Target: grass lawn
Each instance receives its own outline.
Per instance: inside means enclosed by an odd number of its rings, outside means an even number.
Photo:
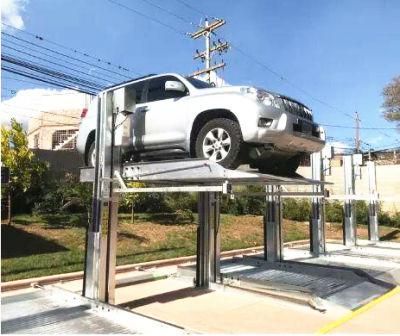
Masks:
[[[83,269],[85,232],[83,227],[75,226],[83,220],[79,215],[47,216],[20,215],[14,217],[12,225],[2,225],[2,265],[1,269],[2,281],[8,281],[46,275],[78,271]],[[195,254],[196,225],[192,223],[177,224],[167,218],[157,215],[135,214],[135,224],[130,223],[130,215],[120,214],[118,237],[117,260],[118,265],[170,258]],[[258,246],[263,244],[262,230],[263,226],[261,216],[243,216],[221,215],[221,243],[223,251],[241,248]],[[308,224],[285,220],[283,224],[284,241],[290,241],[308,238]],[[383,239],[400,241],[400,229],[388,227],[380,227],[380,234]],[[342,234],[341,224],[327,224],[327,238],[342,239]],[[367,226],[359,226],[358,233],[360,238],[367,238]]]

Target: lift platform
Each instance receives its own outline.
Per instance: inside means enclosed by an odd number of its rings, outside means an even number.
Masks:
[[[186,334],[182,328],[171,325],[103,303],[95,301],[57,287],[50,286],[45,288],[38,288],[34,291],[23,293],[2,298],[1,311],[1,334],[128,334],[152,334],[167,335]]]

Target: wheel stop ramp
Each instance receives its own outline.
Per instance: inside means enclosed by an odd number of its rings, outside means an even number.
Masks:
[[[163,335],[168,334],[184,334],[182,329],[109,305],[96,303],[79,295],[62,290],[43,289],[32,292],[10,296],[2,297],[1,314],[1,334],[8,334],[122,334],[140,334],[147,333]]]
[[[395,285],[379,280],[375,279],[362,271],[348,268],[317,265],[291,261],[277,262],[268,262],[256,256],[252,257],[235,258],[221,262],[221,282],[228,285],[232,284],[239,287],[245,287],[250,290],[253,287],[258,290],[274,291],[285,293],[299,294],[313,298],[319,298],[339,305],[349,309],[355,309],[382,295],[393,288]]]
[[[358,240],[359,246],[348,247],[335,243],[327,243],[327,253],[316,258],[312,257],[308,250],[308,246],[304,246],[294,247],[289,250],[285,250],[285,255],[288,259],[296,261],[315,265],[319,265],[342,268],[350,268],[356,270],[361,270],[365,274],[376,280],[380,280],[395,285],[400,285],[400,244],[396,242],[379,242],[372,244],[364,240]]]

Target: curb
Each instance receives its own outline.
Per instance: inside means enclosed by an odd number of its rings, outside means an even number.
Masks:
[[[18,280],[6,282],[1,284],[1,292],[3,292],[21,289],[28,288],[35,284],[36,285],[47,285],[63,281],[68,281],[79,280],[83,278],[83,271],[82,271],[38,277]],[[189,256],[153,261],[126,265],[121,265],[116,267],[116,274],[139,270],[143,270],[155,267],[161,267],[177,265],[189,262],[195,262],[197,256],[193,255]],[[263,250],[264,246],[253,247],[221,252],[221,257],[227,258],[243,254],[254,254]],[[306,240],[301,240],[284,243],[284,247],[292,247],[298,245],[302,245],[310,242],[307,238]]]

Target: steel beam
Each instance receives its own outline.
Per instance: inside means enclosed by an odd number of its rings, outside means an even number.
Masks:
[[[220,194],[215,192],[200,192],[198,195],[198,212],[197,245],[196,279],[196,287],[207,288],[209,287],[210,282],[216,282],[219,276],[220,270],[220,198]]]
[[[264,218],[264,259],[268,261],[281,261],[283,256],[282,253],[283,242],[282,241],[282,229],[281,225],[282,221],[282,216],[281,197],[279,196],[280,188],[279,186],[266,185],[266,192],[269,194],[266,198],[266,212]]]
[[[368,232],[369,240],[375,242],[379,241],[378,217],[378,210],[377,212],[378,205],[376,199],[377,192],[376,173],[376,164],[372,161],[368,161],[367,164],[369,183],[369,194],[372,196],[369,202],[369,207],[368,228]]]
[[[312,212],[310,222],[310,250],[314,257],[318,257],[321,253],[325,253],[325,225],[324,206],[324,202],[323,198],[313,197],[312,200]],[[317,180],[322,180],[324,176],[323,171],[322,159],[321,152],[311,154],[312,179]],[[313,192],[317,194],[322,192],[322,185],[313,185]]]
[[[356,216],[355,211],[354,200],[350,199],[346,199],[344,202],[343,237],[344,245],[349,246],[354,246],[356,243]],[[351,196],[355,194],[355,179],[354,172],[353,159],[352,155],[343,156],[344,178],[344,189],[345,195],[351,195]]]
[[[115,253],[118,205],[118,197],[113,191],[113,171],[119,164],[119,149],[114,146],[114,136],[115,116],[113,104],[113,92],[109,91],[101,94],[99,100],[97,124],[95,144],[96,158],[94,186],[93,187],[93,197],[92,220],[88,227],[86,257],[85,263],[83,295],[89,298],[105,302],[113,303],[114,298],[116,253]]]

